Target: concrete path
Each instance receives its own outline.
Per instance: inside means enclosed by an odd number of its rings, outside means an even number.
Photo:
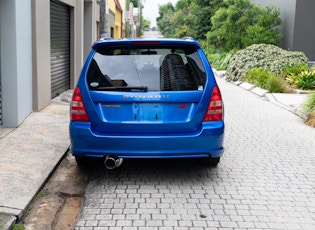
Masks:
[[[69,122],[69,106],[57,103],[52,103],[40,112],[35,112],[29,115],[22,124],[17,128],[8,128],[0,127],[0,221],[0,229],[10,229],[15,221],[22,216],[28,205],[40,189],[53,170],[66,152],[69,146],[68,124]]]

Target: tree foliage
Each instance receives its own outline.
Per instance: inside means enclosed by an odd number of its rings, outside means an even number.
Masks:
[[[142,15],[141,20],[141,24],[143,29],[150,29],[151,22],[150,21],[150,20],[145,19]]]
[[[179,1],[178,1],[175,7],[175,11],[173,20],[175,28],[175,37],[180,37],[191,36],[191,26],[188,25],[191,25],[193,23],[192,16],[190,8],[191,4],[191,0],[181,0]]]
[[[132,2],[134,7],[138,7],[138,0],[130,0],[131,4]]]
[[[191,7],[191,12],[193,20],[192,19],[191,28],[191,36],[199,40],[207,38],[206,37],[207,32],[211,29],[212,24],[211,23],[211,18],[219,8],[223,5],[223,1],[221,0],[193,0],[190,9]]]
[[[174,7],[171,3],[160,6],[159,12],[159,16],[157,19],[157,24],[160,30],[165,37],[179,37],[190,36],[194,37],[194,27],[196,18],[193,14],[192,9],[195,0],[179,0]]]
[[[160,31],[164,36],[165,37],[174,37],[175,33],[175,29],[173,21],[173,17],[175,9],[171,2],[167,4],[159,6],[159,17],[157,17],[156,22],[157,20],[157,25]]]
[[[195,38],[199,40],[206,38],[206,33],[211,29],[211,23],[210,19],[214,14],[217,9],[223,4],[222,0],[179,0],[176,4],[176,6],[174,6],[170,3],[160,6],[159,12],[159,16],[157,19],[157,24],[160,30],[164,36],[169,37],[169,36],[176,37],[190,36]]]
[[[223,0],[224,6],[216,11],[214,15],[211,19],[212,26],[210,31],[207,32],[207,38],[208,42],[216,47],[221,48],[226,51],[233,49],[242,49],[252,44],[264,43],[278,45],[281,38],[281,33],[278,27],[281,23],[280,14],[278,9],[271,5],[265,8],[260,7],[253,4],[248,0]]]
[[[232,50],[240,50],[249,45],[262,43],[278,45],[281,38],[281,33],[278,26],[281,24],[280,13],[276,7],[271,5],[265,8],[255,5],[248,0],[179,0],[174,7],[171,3],[159,6],[159,15],[157,22],[159,29],[165,37],[179,37],[190,36],[202,41],[207,39],[207,46],[225,52]]]

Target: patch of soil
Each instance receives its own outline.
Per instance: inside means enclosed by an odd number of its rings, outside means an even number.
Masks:
[[[51,177],[40,192],[32,204],[26,216],[21,221],[26,230],[30,229],[35,230],[49,229],[50,230],[56,229],[70,230],[74,229],[77,219],[82,207],[84,194],[89,180],[89,175],[87,171],[80,167],[78,167],[74,157],[68,153],[67,154]]]

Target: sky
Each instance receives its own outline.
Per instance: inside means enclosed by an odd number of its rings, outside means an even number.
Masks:
[[[156,19],[158,16],[159,5],[163,5],[169,3],[167,2],[171,2],[175,7],[175,5],[178,0],[142,0],[142,3],[144,7],[143,10],[143,17],[151,22],[151,27],[156,26]]]

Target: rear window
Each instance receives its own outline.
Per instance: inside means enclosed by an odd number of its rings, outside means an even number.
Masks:
[[[87,80],[90,90],[113,91],[171,91],[194,90],[203,90],[206,80],[206,76],[203,64],[195,47],[189,46],[172,47],[162,46],[164,47],[156,46],[118,46],[116,47],[102,47],[97,50],[90,64],[87,75]]]

